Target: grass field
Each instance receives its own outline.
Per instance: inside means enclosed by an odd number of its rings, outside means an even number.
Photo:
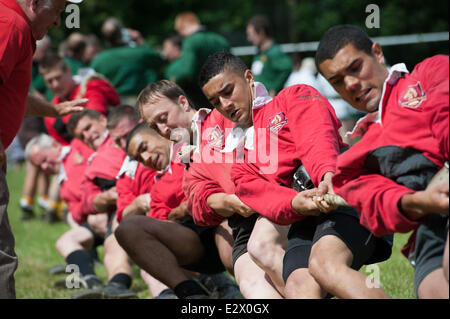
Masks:
[[[51,276],[47,274],[47,270],[54,265],[63,264],[64,260],[60,257],[55,248],[55,243],[58,237],[70,228],[64,223],[48,224],[39,218],[25,222],[20,221],[20,213],[19,202],[25,173],[23,167],[18,168],[12,168],[8,171],[7,176],[10,194],[10,200],[8,211],[10,221],[16,240],[16,253],[19,258],[19,265],[15,274],[17,299],[40,299],[69,298],[74,290],[59,290],[53,287],[53,283],[58,279],[65,278],[66,275]],[[379,268],[379,275],[381,286],[392,298],[401,299],[408,299],[415,298],[413,290],[413,269],[405,257],[400,253],[400,249],[407,240],[408,234],[395,236],[393,252],[392,256],[388,261],[377,264],[376,272]],[[134,266],[135,276],[131,289],[138,292],[139,298],[151,298],[146,286],[140,277],[138,268]],[[106,282],[106,271],[104,266],[96,266],[96,273]],[[367,274],[375,274],[373,267],[369,268],[365,267],[361,271]],[[100,259],[104,251],[99,248]]]

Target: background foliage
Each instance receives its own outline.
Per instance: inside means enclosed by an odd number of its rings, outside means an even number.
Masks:
[[[190,10],[197,13],[203,24],[212,30],[222,34],[229,40],[232,46],[245,46],[251,44],[246,40],[245,29],[246,21],[255,14],[266,14],[272,22],[276,40],[280,43],[318,41],[323,33],[330,27],[337,24],[354,24],[360,26],[371,36],[380,36],[449,31],[449,0],[438,0],[430,2],[421,0],[372,0],[368,1],[354,0],[242,0],[213,1],[207,0],[160,0],[154,1],[132,0],[86,0],[80,5],[81,23],[79,31],[83,33],[94,33],[100,36],[100,29],[104,20],[110,16],[116,16],[127,26],[139,30],[151,46],[158,48],[165,37],[173,32],[173,20],[179,12]],[[404,62],[411,68],[426,57],[439,53],[449,54],[448,42],[443,42],[385,47],[385,54],[390,64]],[[380,7],[380,29],[366,29],[365,24],[366,17],[370,14],[365,11],[367,5],[373,3]],[[76,29],[53,28],[49,34],[57,43]],[[314,51],[303,54],[312,56]],[[63,14],[63,24],[67,14]]]

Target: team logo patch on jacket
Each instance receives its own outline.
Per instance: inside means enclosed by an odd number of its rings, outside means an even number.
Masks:
[[[401,93],[398,103],[404,107],[415,108],[419,107],[422,102],[422,101],[426,100],[426,95],[420,84],[420,82],[417,82],[417,84],[410,86],[405,90]]]
[[[218,126],[220,125],[216,125],[216,126],[212,131],[207,138],[207,142],[210,147],[218,149],[222,149],[224,141],[224,131]]]
[[[83,163],[84,158],[83,155],[78,152],[74,154],[73,159],[73,164],[78,165],[82,163]]]
[[[280,112],[269,119],[268,129],[272,132],[274,132],[275,133],[280,131],[283,127],[283,126],[287,124],[288,122],[286,115],[282,112]]]

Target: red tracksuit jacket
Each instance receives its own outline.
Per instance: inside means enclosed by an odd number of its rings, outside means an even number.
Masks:
[[[67,204],[70,212],[74,220],[81,220],[82,213],[81,206],[81,201],[82,195],[81,188],[81,184],[84,178],[84,173],[87,167],[88,158],[95,152],[78,139],[74,138],[71,143],[70,146],[63,148],[63,154],[61,168],[59,176],[60,185],[60,196]]]
[[[189,169],[185,170],[183,182],[183,189],[188,200],[187,206],[195,223],[202,226],[219,225],[225,218],[217,214],[211,209],[207,203],[207,198],[211,195],[217,193],[225,193],[234,194],[234,185],[231,180],[230,174],[232,163],[225,163],[225,154],[219,153],[224,148],[226,136],[235,124],[222,116],[218,111],[214,109],[206,114],[201,112],[194,120],[196,132],[200,132],[197,136],[201,136],[201,140],[198,140],[194,143],[199,146],[193,157],[193,162],[189,165]]]
[[[93,201],[96,196],[108,188],[115,185],[116,178],[121,168],[126,155],[124,151],[118,146],[114,142],[109,135],[108,135],[103,143],[93,155],[91,160],[85,172],[81,187],[83,193],[82,200],[82,219],[77,221],[80,223],[84,221],[89,214],[96,214],[97,212],[94,207]]]
[[[253,150],[246,150],[246,161],[242,164],[237,163],[232,167],[231,175],[236,187],[236,195],[247,205],[276,224],[287,225],[305,218],[291,207],[291,201],[299,193],[291,188],[293,174],[302,163],[316,187],[326,172],[335,172],[337,156],[341,147],[345,146],[338,132],[341,123],[336,117],[333,107],[318,91],[307,85],[294,85],[283,90],[271,100],[263,86],[257,82],[256,89],[256,97],[253,107]]]
[[[405,233],[415,229],[421,222],[408,219],[399,209],[397,204],[403,195],[425,188],[431,176],[440,168],[449,157],[449,57],[440,55],[429,58],[417,65],[410,75],[402,64],[393,66],[385,86],[385,91],[378,114],[370,114],[359,122],[354,131],[365,133],[362,139],[348,151],[339,156],[337,164],[337,172],[333,179],[334,191],[341,196],[358,211],[362,224],[376,236],[398,232]]]
[[[123,210],[136,199],[135,198],[142,194],[150,193],[155,182],[155,176],[157,172],[154,170],[146,167],[142,164],[127,157],[126,158],[123,165],[117,177],[116,189],[119,196],[116,202],[116,218],[119,223],[121,222]]]
[[[84,107],[95,110],[106,116],[107,112],[108,106],[115,106],[120,104],[120,98],[114,87],[111,86],[107,81],[100,79],[91,79],[86,86],[86,93],[81,97],[90,99]],[[44,122],[49,135],[63,145],[68,145],[69,143],[66,138],[59,133],[54,127],[55,123],[58,119],[50,117],[45,117]],[[78,84],[68,99],[70,101],[79,98],[80,86]],[[57,104],[65,101],[57,97],[52,100],[52,104]],[[62,122],[66,125],[71,115],[68,115],[62,118]]]
[[[162,220],[167,220],[170,212],[186,200],[186,198],[182,188],[182,183],[185,165],[177,159],[177,152],[179,149],[179,145],[173,144],[172,149],[171,160],[169,166],[163,171],[158,172],[155,176],[155,182],[151,191],[151,208],[147,215],[150,217]]]

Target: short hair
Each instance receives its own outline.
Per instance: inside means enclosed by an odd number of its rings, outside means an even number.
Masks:
[[[320,71],[319,65],[325,60],[334,58],[338,51],[348,44],[352,44],[357,50],[363,51],[369,55],[373,55],[372,50],[373,41],[369,37],[362,29],[353,25],[337,25],[327,30],[323,35],[320,41],[315,57],[315,63],[318,70]]]
[[[74,136],[75,136],[74,131],[80,120],[86,116],[91,119],[95,120],[99,120],[103,114],[99,112],[92,109],[86,108],[82,111],[74,114],[70,116],[69,120],[67,123],[67,128],[68,132]]]
[[[178,47],[181,48],[182,46],[183,40],[184,38],[178,34],[173,34],[169,36],[163,41],[168,41],[172,43],[173,45]]]
[[[113,17],[109,17],[103,24],[101,30],[101,32],[103,36],[111,45],[115,46],[122,45],[123,43],[123,37],[122,32],[123,26],[121,22],[117,18]]]
[[[199,83],[200,89],[213,77],[221,73],[226,70],[229,70],[237,73],[242,76],[248,68],[246,64],[239,58],[231,53],[226,51],[219,51],[209,56],[203,65],[200,71],[199,76]]]
[[[129,105],[120,105],[111,108],[107,116],[107,129],[110,130],[115,128],[121,119],[126,118],[132,123],[137,124],[140,120],[141,119],[135,108]]]
[[[39,71],[41,74],[45,74],[51,71],[51,70],[58,69],[65,71],[67,71],[69,67],[63,58],[55,54],[48,54],[40,61],[39,66]]]
[[[180,26],[185,24],[194,25],[199,25],[200,21],[197,15],[194,13],[190,11],[186,11],[178,14],[175,18],[174,25],[174,30],[178,30]]]
[[[262,15],[255,15],[248,21],[247,26],[250,25],[254,28],[257,33],[265,32],[263,33],[267,35],[265,36],[271,37],[273,33],[271,24],[269,20],[266,16]]]
[[[186,97],[191,107],[193,105],[183,89],[179,85],[172,81],[168,80],[160,80],[160,81],[149,83],[140,93],[137,98],[136,107],[139,111],[142,118],[142,107],[147,104],[154,103],[163,97],[166,97],[172,101],[177,104],[179,96],[182,95]]]
[[[30,157],[31,153],[34,146],[38,146],[41,149],[47,149],[52,147],[53,143],[57,142],[56,140],[47,134],[43,133],[40,134],[32,138],[27,144],[24,150],[24,157],[27,161]]]
[[[125,150],[128,155],[128,151],[129,145],[131,141],[136,134],[139,134],[144,132],[156,137],[161,138],[162,138],[157,132],[156,130],[148,126],[148,124],[144,122],[140,123],[131,130],[127,137],[126,141],[126,145]]]

